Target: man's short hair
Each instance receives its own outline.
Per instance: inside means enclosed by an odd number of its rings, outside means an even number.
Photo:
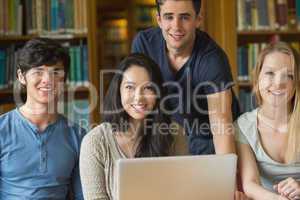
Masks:
[[[191,0],[193,4],[194,9],[196,13],[197,16],[200,12],[201,6],[201,0]],[[164,4],[167,0],[156,0],[156,3],[158,14],[160,14],[160,6]],[[173,0],[176,1],[180,1],[178,0]]]
[[[46,38],[35,38],[30,40],[25,44],[25,45],[19,52],[17,63],[18,63],[18,68],[22,71],[20,72],[25,73],[30,69],[44,65],[45,65],[49,66],[54,65],[60,62],[63,64],[65,72],[65,76],[66,78],[69,70],[70,61],[70,57],[66,48],[61,45],[56,41],[52,39]]]

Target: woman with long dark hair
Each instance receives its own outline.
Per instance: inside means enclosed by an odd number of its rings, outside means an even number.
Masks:
[[[156,63],[149,58],[141,54],[131,54],[121,62],[118,69],[111,82],[108,92],[104,101],[104,107],[101,124],[89,132],[83,141],[81,149],[80,166],[80,171],[84,195],[85,199],[105,199],[109,200],[113,199],[114,183],[114,162],[118,159],[127,158],[164,156],[184,154],[187,152],[184,144],[179,144],[179,137],[175,137],[179,131],[179,126],[172,124],[169,116],[165,115],[163,111],[165,109],[161,101],[164,97],[164,89],[162,86],[162,79],[160,70]]]

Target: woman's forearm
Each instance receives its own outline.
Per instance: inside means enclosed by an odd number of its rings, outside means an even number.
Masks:
[[[260,185],[258,183],[252,182],[247,182],[243,184],[244,186],[244,191],[246,195],[250,198],[254,200],[281,200],[285,199],[285,198],[279,195],[264,188]]]

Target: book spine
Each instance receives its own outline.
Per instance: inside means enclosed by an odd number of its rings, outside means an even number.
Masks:
[[[65,7],[66,13],[66,28],[68,33],[74,33],[74,0],[66,0],[66,5],[65,3],[66,9]]]
[[[83,66],[82,67],[81,57],[82,59],[81,54],[81,50],[80,46],[76,46],[75,49],[75,60],[76,58],[75,65],[75,77],[76,85],[82,85],[82,68]]]
[[[300,0],[295,0],[296,2],[296,13],[297,23],[297,27],[300,31]]]
[[[245,0],[245,20],[246,28],[247,30],[251,30],[252,28],[252,0]]]
[[[8,33],[8,19],[9,21],[8,12],[8,0],[3,0],[3,12],[4,10],[3,19],[3,31],[6,36]]]
[[[42,4],[43,2],[39,0],[34,1],[36,2],[35,13],[36,11],[36,19],[37,33],[39,34],[43,34],[43,17],[42,6],[43,8]]]
[[[19,0],[17,7],[17,11],[18,9],[17,14],[17,35],[22,35],[23,25],[23,10],[24,10],[23,6]]]
[[[276,28],[276,20],[275,5],[275,0],[269,0],[267,1],[268,5],[268,10],[270,27],[271,30],[275,30]]]
[[[66,31],[66,11],[65,7],[66,9],[65,2],[66,4],[65,0],[59,0],[58,9],[59,23],[58,21],[59,32],[61,33],[65,33]]]
[[[0,0],[0,35],[3,35],[4,33],[4,4],[3,0]]]
[[[89,81],[89,72],[88,57],[88,50],[87,45],[83,45],[83,64],[84,62],[83,67],[84,65],[83,70],[83,80],[85,85],[87,85]]]
[[[257,0],[258,17],[258,25],[259,29],[265,30],[270,28],[269,19],[268,9],[268,5],[267,1],[269,0],[259,0],[258,2]]]
[[[244,13],[245,7],[245,1],[243,0],[237,0],[237,13],[238,29],[239,31],[244,30],[245,30],[245,11]]]
[[[276,9],[276,19],[278,20],[276,20],[279,26],[279,29],[283,30],[287,30],[288,26],[288,12],[287,1],[285,0],[277,0]]]
[[[289,29],[296,29],[297,25],[296,9],[296,4],[295,0],[288,0],[287,4],[288,6],[288,25]]]

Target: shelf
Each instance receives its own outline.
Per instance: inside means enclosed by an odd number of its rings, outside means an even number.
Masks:
[[[238,81],[238,86],[241,88],[250,88],[251,90],[252,84],[250,81]]]
[[[238,31],[237,34],[238,41],[238,45],[243,45],[249,43],[256,43],[254,42],[260,43],[265,42],[269,42],[275,39],[279,39],[280,37],[280,40],[289,42],[294,41],[300,41],[300,30],[291,30],[287,31]],[[279,38],[274,38],[277,37]]]
[[[0,35],[0,41],[26,41],[31,39],[35,37],[37,36],[35,35],[28,35],[14,36],[4,35]]]
[[[236,33],[240,36],[241,35],[249,35],[253,36],[262,35],[292,35],[297,34],[295,35],[300,35],[300,30],[294,30],[282,31],[278,31],[261,30],[257,31],[239,31]]]
[[[58,34],[40,35],[23,35],[17,36],[10,35],[0,35],[0,42],[6,42],[19,41],[24,42],[22,41],[27,41],[36,37],[45,37],[60,40],[70,40],[79,39],[83,39],[87,38],[87,34],[83,33],[84,34]]]

